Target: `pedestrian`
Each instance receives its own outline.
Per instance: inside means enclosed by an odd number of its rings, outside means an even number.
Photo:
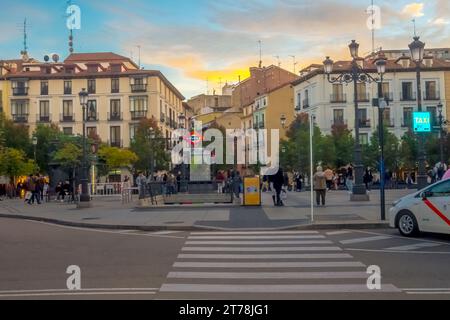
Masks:
[[[29,201],[28,199],[28,204],[30,205],[34,204],[35,201],[35,199],[38,204],[41,204],[40,199],[40,188],[38,179],[37,175],[30,175],[28,185],[28,189],[31,193],[31,197]]]
[[[299,173],[301,172],[297,172],[295,176],[296,187],[296,191],[299,192],[303,191],[302,190],[302,186],[303,176]]]
[[[233,180],[233,191],[237,199],[240,199],[240,195],[242,180],[241,176],[239,171],[235,171],[234,173]]]
[[[224,191],[225,177],[222,171],[218,171],[216,176],[216,180],[217,186],[218,194],[222,194]]]
[[[139,199],[144,199],[146,194],[147,179],[143,173],[141,171],[136,179],[136,183],[139,190]]]
[[[351,165],[347,168],[346,173],[346,186],[349,192],[351,193],[353,190],[353,178],[354,180],[353,173],[353,166]]]
[[[371,171],[368,167],[363,178],[363,181],[365,185],[367,190],[370,191],[371,185],[373,181],[373,176]]]
[[[326,203],[325,197],[326,198],[327,185],[326,182],[326,177],[321,166],[317,166],[317,171],[314,176],[314,189],[316,193],[316,202],[319,207],[321,203],[324,207]]]
[[[282,167],[281,169],[280,167],[278,171],[275,175],[271,176],[270,175],[270,180],[273,184],[273,186],[275,190],[275,195],[272,196],[274,203],[275,206],[284,206],[284,204],[281,198],[281,193],[284,181],[284,176]]]
[[[328,167],[324,174],[326,178],[326,182],[327,188],[328,191],[332,189],[334,173],[331,169],[332,168]]]

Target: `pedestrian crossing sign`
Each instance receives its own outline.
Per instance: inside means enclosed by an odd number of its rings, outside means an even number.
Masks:
[[[414,112],[413,117],[413,124],[414,132],[419,132],[417,133],[424,132],[431,132],[431,117],[430,112]]]

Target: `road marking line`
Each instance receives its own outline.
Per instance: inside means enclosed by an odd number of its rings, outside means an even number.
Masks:
[[[247,255],[239,254],[240,255],[232,254],[180,254],[177,259],[352,259],[353,257],[348,254],[245,254]]]
[[[348,248],[347,251],[351,251],[370,252],[388,253],[392,253],[397,254],[397,253],[410,254],[433,254],[446,255],[450,255],[450,252],[437,252],[427,251],[400,251],[386,250],[366,249],[354,249]]]
[[[409,245],[394,247],[388,248],[385,250],[402,251],[407,251],[414,250],[422,248],[428,248],[440,246],[441,245],[430,243],[420,243],[418,244]]]
[[[157,231],[159,232],[154,232],[150,234],[157,235],[168,235],[178,233],[180,233],[180,231]]]
[[[188,241],[184,244],[189,245],[300,245],[321,244],[333,244],[333,241],[323,240],[318,240],[316,241]]]
[[[348,262],[263,262],[259,263],[253,262],[221,262],[217,263],[213,262],[178,262],[174,263],[173,267],[176,268],[255,268],[253,269],[260,268],[318,268],[325,267],[323,268],[334,267],[357,267],[359,268],[367,266],[360,262]]]
[[[295,234],[300,235],[315,234],[319,234],[319,232],[317,231],[247,231],[238,231],[234,232],[232,231],[230,232],[191,232],[191,235],[278,235],[276,234],[282,235]]]
[[[319,235],[313,235],[299,236],[291,235],[293,236],[287,235],[283,235],[281,236],[277,235],[275,236],[191,236],[187,239],[190,240],[264,240],[287,239],[295,239],[300,240],[305,239],[303,240],[310,239],[325,239],[325,236]]]
[[[182,292],[215,293],[378,293],[389,292],[396,293],[402,291],[392,285],[388,284],[382,286],[381,290],[376,290],[372,291],[368,289],[366,285],[348,284],[318,285],[223,285],[201,284],[166,284],[161,287],[161,292]]]
[[[82,292],[62,293],[64,292],[56,293],[45,293],[15,294],[3,295],[5,294],[0,294],[0,298],[26,297],[39,297],[62,296],[92,296],[115,295],[154,295],[157,293],[155,292],[144,292],[146,291],[134,292],[123,291],[119,292]]]
[[[76,292],[85,292],[104,291],[108,292],[108,291],[112,292],[125,291],[156,291],[160,289],[156,288],[93,288],[91,289],[72,290],[64,289],[55,289],[33,290],[14,290],[0,291],[0,294],[6,294],[19,293],[17,294],[26,293],[52,293],[59,292],[63,293],[65,292],[69,293]]]
[[[303,252],[308,251],[306,252],[313,251],[343,251],[343,249],[336,247],[267,247],[263,248],[257,247],[184,247],[181,251],[190,252]]]
[[[236,273],[228,272],[221,273],[207,272],[170,272],[167,278],[190,279],[367,279],[368,275],[364,272],[266,272],[268,273],[260,272]]]
[[[326,235],[330,236],[339,235],[348,234],[353,232],[351,231],[336,231],[332,232],[327,232]]]
[[[368,237],[360,238],[345,240],[340,241],[341,244],[352,244],[369,242],[385,240],[390,239],[392,238],[389,236],[375,236],[373,237]]]

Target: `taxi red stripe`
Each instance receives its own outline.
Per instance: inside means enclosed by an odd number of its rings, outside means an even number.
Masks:
[[[424,200],[424,203],[434,212],[443,220],[450,226],[450,219],[449,219],[436,207],[428,200]]]

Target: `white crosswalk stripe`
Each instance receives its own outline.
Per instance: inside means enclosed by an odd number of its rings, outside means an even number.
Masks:
[[[375,236],[371,237],[367,237],[359,238],[344,240],[340,241],[341,244],[353,244],[371,242],[385,240],[392,239],[392,237],[388,236]]]
[[[394,285],[383,284],[381,290],[370,291],[366,283],[369,276],[364,263],[355,260],[351,254],[344,253],[342,248],[337,246],[324,235],[317,232],[300,232],[294,231],[262,232],[195,232],[191,233],[160,290],[161,294],[186,294],[190,293],[203,294],[213,293],[217,294],[238,293],[286,293],[310,294],[317,293],[354,293],[401,292]]]
[[[427,243],[423,242],[425,243],[418,243],[410,245],[401,246],[388,248],[384,250],[403,251],[411,251],[423,248],[428,248],[437,247],[441,245],[442,244],[431,243]]]

